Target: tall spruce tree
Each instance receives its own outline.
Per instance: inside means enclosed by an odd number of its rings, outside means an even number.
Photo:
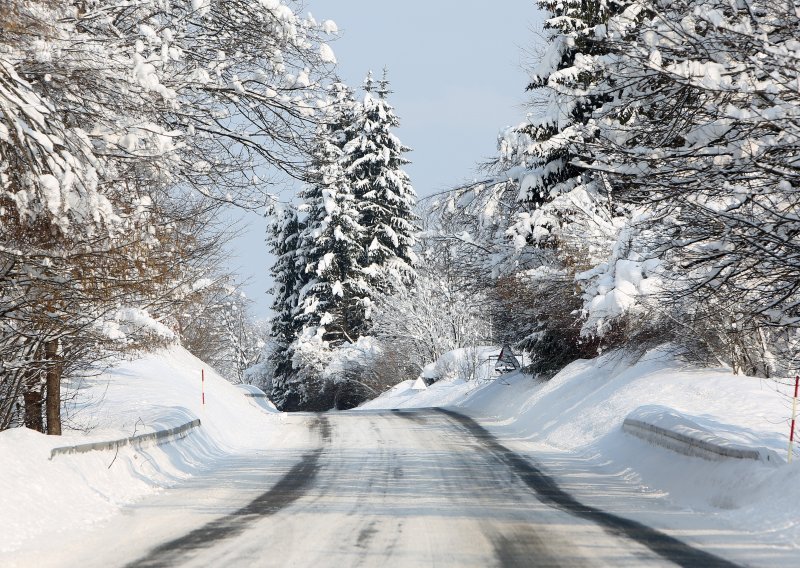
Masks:
[[[515,181],[509,187],[515,192],[518,209],[505,234],[512,237],[518,250],[516,257],[526,260],[515,269],[531,269],[524,277],[530,296],[536,298],[527,338],[518,343],[541,361],[558,361],[559,365],[586,354],[596,347],[582,336],[579,316],[582,300],[574,281],[575,273],[588,269],[601,260],[616,229],[612,217],[610,186],[603,175],[591,169],[590,150],[595,132],[592,121],[593,114],[613,92],[596,88],[601,77],[598,65],[590,65],[591,57],[609,51],[602,37],[608,17],[620,7],[611,0],[539,0],[539,7],[550,14],[544,25],[549,37],[548,49],[531,73],[531,81],[527,88],[538,111],[529,121],[501,135],[499,169]]]
[[[304,215],[300,220],[295,213],[285,213],[273,227],[274,252],[279,258],[272,272],[276,282],[272,333],[279,347],[272,357],[275,368],[272,397],[281,410],[325,410],[335,403],[331,381],[324,372],[336,348],[355,342],[370,331],[370,309],[380,295],[389,293],[413,280],[415,234],[418,230],[414,209],[416,196],[403,166],[409,162],[402,155],[409,151],[391,132],[400,123],[386,99],[389,91],[385,76],[376,90],[370,73],[365,83],[365,95],[362,102],[356,102],[348,89],[339,83],[332,87],[329,114],[317,129],[313,162],[307,187],[300,193]]]
[[[343,168],[353,190],[360,216],[360,224],[365,230],[362,237],[363,256],[361,261],[372,288],[372,297],[391,291],[397,285],[403,285],[413,280],[413,269],[416,259],[413,249],[418,228],[418,218],[415,213],[416,194],[403,167],[410,162],[403,155],[410,151],[391,131],[401,123],[386,98],[390,93],[386,72],[376,88],[370,71],[364,83],[364,99],[347,132],[348,141],[343,148]]]
[[[534,101],[542,110],[535,118],[509,131],[512,135],[500,143],[505,165],[526,165],[535,175],[529,176],[520,189],[519,201],[535,207],[590,181],[593,174],[574,163],[586,153],[580,151],[585,145],[587,132],[582,127],[589,122],[593,111],[601,105],[604,98],[591,89],[598,79],[593,69],[585,67],[581,58],[600,54],[608,50],[597,31],[608,21],[614,3],[604,0],[539,0],[538,7],[551,15],[543,26],[549,34],[549,43],[547,51],[533,70],[527,90],[533,92]]]

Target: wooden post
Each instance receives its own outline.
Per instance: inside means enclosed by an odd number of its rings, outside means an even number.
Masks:
[[[795,427],[797,410],[798,388],[800,385],[800,375],[796,376],[792,410],[792,414],[788,450],[788,463],[791,463],[792,459],[793,449],[793,442]]]

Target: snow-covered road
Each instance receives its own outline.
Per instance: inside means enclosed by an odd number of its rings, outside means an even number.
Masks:
[[[17,556],[18,565],[99,567],[116,566],[564,566],[631,566],[677,564],[688,566],[728,566],[726,562],[647,527],[580,503],[560,488],[533,463],[510,450],[470,418],[449,412],[431,409],[288,415],[270,451],[227,459],[189,481],[133,506],[101,527],[58,538],[30,557]]]

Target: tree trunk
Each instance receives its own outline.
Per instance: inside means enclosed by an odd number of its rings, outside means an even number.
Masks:
[[[58,353],[58,340],[50,340],[45,345],[45,351],[47,363],[46,378],[46,397],[47,435],[61,435],[61,414],[60,410],[61,398],[61,382],[62,368],[61,359]]]
[[[27,378],[26,383],[25,391],[23,395],[24,407],[24,423],[26,427],[40,432],[44,432],[42,390],[38,383],[39,370],[30,373],[32,374]]]

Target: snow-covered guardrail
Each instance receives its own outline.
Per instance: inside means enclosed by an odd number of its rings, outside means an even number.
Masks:
[[[643,406],[634,411],[623,421],[623,430],[628,433],[646,441],[682,454],[712,460],[717,460],[729,458],[755,460],[776,465],[784,462],[775,452],[765,447],[752,447],[741,445],[716,435],[683,416],[668,408],[657,406]]]
[[[266,393],[257,387],[247,384],[236,385],[243,393],[245,397],[251,398],[254,405],[267,412],[272,413],[278,413],[277,409],[271,401]]]
[[[54,448],[51,451],[51,461],[56,455],[61,455],[79,453],[84,453],[92,451],[115,450],[125,446],[140,446],[150,444],[155,445],[182,438],[188,435],[189,431],[201,425],[200,419],[196,419],[182,425],[165,430],[161,430],[111,441],[106,441]]]
[[[262,390],[252,385],[246,384],[240,384],[235,386],[242,391],[245,397],[258,398],[268,398],[268,395]]]

